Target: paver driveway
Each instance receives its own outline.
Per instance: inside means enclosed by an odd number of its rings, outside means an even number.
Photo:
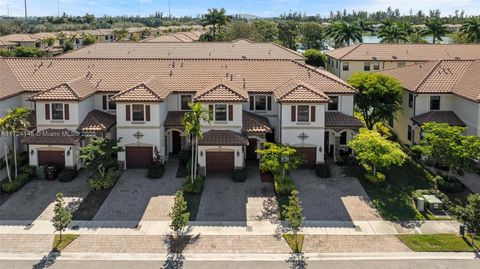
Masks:
[[[152,179],[146,178],[146,169],[129,169],[124,172],[97,213],[94,218],[95,221],[138,221],[143,220],[147,221],[170,220],[168,214],[172,209],[174,193],[182,188],[183,179],[174,178],[178,164],[178,160],[170,159],[166,166],[166,170],[162,178],[158,179]]]
[[[207,175],[196,220],[201,221],[239,221],[244,222],[252,220],[258,220],[273,219],[277,217],[276,211],[277,209],[273,188],[273,184],[269,182],[261,182],[258,171],[258,166],[252,165],[247,166],[248,172],[248,179],[244,182],[233,182],[230,174],[224,175]]]
[[[330,169],[332,174],[331,178],[324,179],[317,177],[314,170],[298,170],[293,173],[294,182],[299,192],[299,196],[302,202],[304,216],[307,221],[342,221],[365,220],[381,220],[380,216],[373,206],[367,194],[357,179],[352,177],[345,177],[338,166],[334,165],[330,165]]]
[[[87,195],[90,190],[87,180],[92,173],[88,171],[82,171],[73,181],[67,182],[40,180],[34,180],[28,183],[21,189],[10,197],[5,203],[0,206],[0,220],[51,220],[53,216],[53,210],[56,194],[60,192],[63,193],[66,204],[73,210],[76,210],[82,199]]]

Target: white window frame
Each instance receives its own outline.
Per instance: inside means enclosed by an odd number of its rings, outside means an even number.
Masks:
[[[214,119],[215,122],[228,122],[228,112],[229,114],[228,107],[229,107],[228,104],[224,103],[220,103],[218,104],[214,104],[213,107],[213,111],[212,115]],[[225,106],[225,120],[218,120],[216,114],[217,106]]]
[[[432,111],[437,111],[441,110],[441,99],[442,99],[440,95],[432,95],[431,97],[430,95],[429,106],[429,110]],[[438,97],[438,109],[432,109],[432,98],[434,97]]]
[[[380,62],[378,61],[374,61],[373,64],[373,70],[380,70]]]
[[[414,106],[414,101],[415,99],[413,93],[408,93],[408,104],[409,108],[413,108]]]
[[[262,112],[271,111],[268,108],[268,101],[269,95],[259,94],[255,94],[257,95],[252,95],[253,99],[253,110],[250,111],[257,111]],[[264,97],[265,99],[265,109],[257,109],[257,97]],[[251,106],[249,103],[249,107]]]
[[[336,97],[337,99],[337,109],[330,109],[330,105],[334,103],[328,103],[327,106],[327,111],[339,111],[340,105],[340,96],[330,96],[329,95],[330,99],[334,100],[331,98],[334,97],[332,98]]]
[[[310,105],[297,105],[296,108],[296,121],[299,123],[307,123],[311,122],[311,107]],[[300,111],[299,107],[304,107],[306,106],[307,108],[308,117],[306,121],[300,120],[299,115],[300,115]]]
[[[113,102],[113,100],[112,102],[110,98],[114,96],[116,94],[108,94],[107,96],[106,94],[107,102],[107,111],[116,111],[116,103]],[[115,107],[113,109],[111,106],[112,103]]]
[[[348,61],[344,61],[343,63],[342,61],[342,71],[349,71],[349,63]]]
[[[371,71],[371,62],[369,61],[364,61],[364,71]]]
[[[50,106],[50,110],[51,120],[56,121],[61,121],[65,119],[65,107],[63,103],[51,103]],[[61,118],[57,118],[57,119],[54,118],[54,114],[53,110],[54,105],[61,105],[62,109],[61,110]]]
[[[134,122],[145,122],[146,120],[146,113],[145,104],[131,104],[131,112],[130,110],[131,117],[131,121]],[[134,117],[134,106],[142,106],[143,110],[143,119],[141,120],[135,120]]]
[[[189,102],[193,101],[192,100],[192,95],[190,94],[181,94],[179,100],[179,104],[181,112],[182,111],[188,111],[191,109],[188,107],[188,103],[187,102],[187,107],[185,110],[182,106],[182,97],[187,96],[188,96],[190,101]]]

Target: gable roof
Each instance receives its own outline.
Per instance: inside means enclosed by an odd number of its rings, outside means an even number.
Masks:
[[[85,99],[96,93],[96,86],[93,84],[86,78],[83,76],[72,80],[66,83],[61,84],[46,90],[40,92],[33,95],[29,97],[29,100],[34,101],[41,101],[54,100],[61,101],[59,100],[67,101],[71,100],[80,101]]]
[[[362,61],[370,61],[374,60],[385,61],[427,61],[445,59],[471,59],[480,58],[480,45],[441,44],[387,44],[381,43],[377,44],[369,43],[363,43],[325,52],[330,57],[341,60]]]
[[[242,115],[242,120],[243,124],[242,131],[244,133],[270,133],[272,132],[272,128],[268,119],[268,118],[243,110]]]
[[[96,92],[118,92],[138,86],[155,76],[165,89],[161,96],[173,92],[197,92],[214,83],[220,81],[228,76],[230,82],[243,86],[245,81],[245,92],[271,93],[294,77],[309,85],[314,90],[328,94],[353,94],[357,91],[345,82],[324,70],[312,68],[292,60],[258,60],[212,59],[208,60],[192,59],[188,60],[154,59],[98,59],[34,58],[1,58],[0,63],[0,68],[6,72],[0,72],[0,77],[8,79],[9,83],[0,82],[0,100],[25,92],[36,92],[46,90],[88,74],[90,82],[96,85]]]
[[[197,92],[194,98],[195,101],[210,102],[222,101],[235,102],[244,102],[248,101],[248,94],[246,90],[239,85],[223,79],[218,82],[215,82],[208,85],[201,90]]]
[[[224,145],[239,146],[248,145],[248,140],[246,136],[242,134],[229,130],[217,130],[213,129],[204,133],[202,138],[198,142],[199,145]]]
[[[23,137],[21,140],[22,144],[50,145],[75,145],[83,138],[79,134],[72,132],[67,129],[54,129],[50,128],[38,132],[31,136]]]
[[[453,126],[466,126],[464,122],[452,111],[429,111],[429,112],[421,114],[411,118],[412,121],[420,126],[428,122],[442,123],[446,123]]]
[[[332,101],[322,92],[317,90],[313,87],[305,83],[294,77],[279,87],[274,91],[274,95],[278,102],[317,102],[321,103]]]
[[[450,93],[475,102],[480,102],[480,78],[479,74],[480,66],[480,59],[476,60],[442,60],[406,66],[399,68],[385,70],[380,72],[395,77],[402,82],[403,87],[411,92],[420,93],[428,93],[432,94],[439,93]]]
[[[97,43],[78,50],[74,50],[59,56],[62,58],[136,58],[191,59],[290,59],[303,61],[304,57],[300,54],[286,48],[269,43],[252,43],[241,40],[233,42],[190,42],[178,42],[184,41],[188,38],[186,35],[174,34],[176,35],[162,36],[146,40],[143,42],[117,42]]]
[[[94,110],[89,112],[78,128],[78,130],[84,132],[93,131],[106,132],[110,130],[116,123],[116,116],[99,110]]]
[[[113,96],[111,100],[120,101],[134,101],[157,102],[163,102],[167,98],[170,93],[164,86],[158,77],[152,77],[144,82],[137,85],[129,89],[127,89]]]

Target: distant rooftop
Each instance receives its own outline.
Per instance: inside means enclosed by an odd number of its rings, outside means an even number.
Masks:
[[[244,40],[238,40],[233,42],[169,42],[111,43],[99,43],[61,55],[60,58],[146,58],[169,59],[281,59],[298,60],[303,61],[304,57],[300,54],[286,48],[269,43],[254,43]]]
[[[337,49],[325,52],[327,55],[333,58],[345,61],[402,61],[428,61],[444,59],[458,60],[463,59],[473,59],[480,58],[480,45],[439,44],[383,44],[364,43]]]

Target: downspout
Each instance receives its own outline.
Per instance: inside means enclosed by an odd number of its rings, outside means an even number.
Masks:
[[[413,105],[413,117],[417,116],[416,115],[416,98],[418,97],[418,93],[416,94],[414,94]],[[415,138],[413,128],[413,121],[412,124],[412,133],[413,131],[412,138],[412,144],[415,144]],[[420,128],[421,130],[421,127]],[[421,134],[420,135],[421,137]]]
[[[283,116],[282,118],[283,114],[282,116],[283,105],[280,103],[278,103],[280,107],[280,111],[279,116],[280,114],[279,125],[279,129],[278,127],[279,135],[279,139],[278,141],[282,142],[282,122]]]

